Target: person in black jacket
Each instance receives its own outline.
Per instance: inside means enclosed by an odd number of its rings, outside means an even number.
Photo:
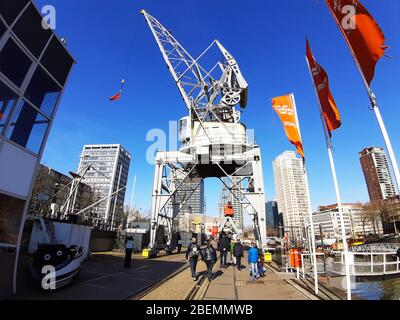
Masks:
[[[203,260],[205,263],[207,267],[208,280],[211,281],[213,276],[213,274],[212,270],[215,263],[217,259],[216,251],[214,247],[212,246],[211,241],[212,240],[207,240],[206,247],[203,252]]]
[[[238,271],[241,271],[242,267],[241,263],[241,259],[244,255],[244,248],[240,241],[239,237],[234,247],[234,255],[236,259],[236,264]]]
[[[222,233],[218,243],[218,248],[220,252],[220,268],[227,268],[227,255],[229,251],[230,247],[230,240],[227,238],[225,233]]]
[[[186,253],[186,257],[189,261],[192,277],[195,282],[197,279],[196,270],[197,262],[200,256],[203,261],[203,256],[200,247],[197,243],[197,238],[193,236],[192,241],[189,245]]]

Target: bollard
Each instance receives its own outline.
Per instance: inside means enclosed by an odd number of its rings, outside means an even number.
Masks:
[[[133,239],[130,235],[130,237],[127,237],[126,242],[126,248],[125,252],[124,267],[126,268],[130,267],[131,263],[131,260],[133,248]]]

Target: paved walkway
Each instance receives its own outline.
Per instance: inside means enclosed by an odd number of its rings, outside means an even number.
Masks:
[[[240,272],[231,266],[227,269],[216,269],[215,279],[210,283],[203,298],[205,300],[309,300],[309,297],[284,280],[286,278],[290,278],[294,276],[286,273],[278,273],[269,268],[264,278],[261,278],[255,281],[250,281],[249,271],[249,267],[247,263],[247,257],[245,257],[242,263],[247,267]]]
[[[144,259],[139,256],[134,256],[130,268],[124,268],[123,263],[124,259],[123,255],[104,253],[102,254],[95,254],[88,261],[83,264],[78,281],[73,285],[51,292],[44,292],[32,284],[30,280],[31,277],[27,265],[23,267],[19,275],[19,287],[16,299],[23,299],[78,300],[92,299],[99,300],[118,300],[125,299],[139,290],[161,279],[177,270],[186,263],[183,254],[160,257],[155,259]]]
[[[184,300],[195,284],[191,276],[190,268],[188,268],[177,275],[165,283],[142,298],[141,300]],[[198,260],[197,268],[196,268],[198,278],[206,272],[206,266],[204,262]]]

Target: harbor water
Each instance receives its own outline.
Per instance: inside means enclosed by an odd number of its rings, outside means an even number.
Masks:
[[[357,282],[354,289],[353,288],[352,293],[358,296],[363,299],[370,300],[400,300],[400,278],[396,278],[394,279],[390,279],[378,281]]]

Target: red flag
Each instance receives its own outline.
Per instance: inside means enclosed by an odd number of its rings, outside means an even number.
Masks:
[[[125,83],[125,82],[124,78],[121,82],[120,90],[119,93],[116,94],[109,98],[110,101],[116,101],[120,99],[122,95],[124,83]]]
[[[377,23],[374,19],[361,3],[357,0],[325,0],[326,4],[333,15],[358,63],[366,81],[369,86],[374,76],[376,63],[384,54],[386,48],[385,43],[385,36]]]
[[[120,99],[121,97],[122,92],[120,92],[116,94],[109,98],[110,101],[115,101]]]
[[[330,137],[332,136],[332,131],[333,131],[341,126],[341,120],[338,108],[336,104],[329,88],[329,82],[328,77],[325,71],[316,61],[312,53],[307,38],[306,43],[306,56],[317,93],[320,103],[322,111],[325,121]]]

